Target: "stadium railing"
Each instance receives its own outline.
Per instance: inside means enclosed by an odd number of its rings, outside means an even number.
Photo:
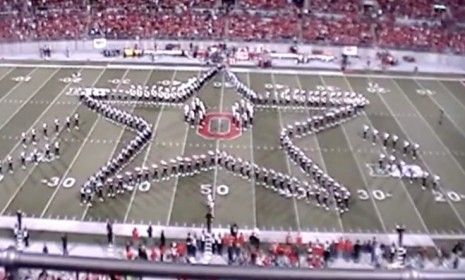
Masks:
[[[240,267],[212,265],[183,265],[167,263],[152,263],[141,261],[131,261],[86,257],[79,257],[25,253],[17,251],[13,248],[9,248],[0,252],[0,267],[4,267],[8,278],[12,280],[19,280],[19,269],[48,269],[62,271],[93,273],[112,275],[120,275],[142,277],[170,277],[188,279],[284,279],[288,280],[299,279],[330,279],[335,280],[352,279],[368,280],[420,279],[465,279],[465,272],[449,271],[419,271],[410,269],[385,271],[381,270],[316,270],[248,267]]]

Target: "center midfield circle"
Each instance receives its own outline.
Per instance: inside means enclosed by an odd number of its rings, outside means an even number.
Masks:
[[[233,119],[233,115],[228,112],[210,112],[206,114],[201,126],[200,124],[197,128],[197,134],[207,139],[212,140],[230,140],[234,139],[238,137],[242,134],[241,128],[234,124]],[[212,123],[215,120],[228,121],[228,130],[224,132],[216,131],[211,131]]]

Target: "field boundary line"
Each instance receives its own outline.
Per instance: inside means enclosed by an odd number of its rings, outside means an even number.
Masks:
[[[427,73],[423,76],[421,72],[413,77],[412,72],[405,72],[405,76],[400,73],[384,74],[374,72],[376,73],[345,73],[339,70],[334,69],[322,70],[314,70],[302,67],[302,69],[289,69],[285,68],[281,69],[277,68],[265,69],[250,68],[246,65],[243,66],[238,65],[230,67],[232,71],[240,73],[264,73],[289,74],[293,75],[302,74],[324,76],[337,76],[360,77],[387,78],[412,79],[433,80],[437,80],[439,76],[433,76],[435,73]],[[0,67],[27,67],[50,68],[69,68],[100,69],[104,68],[111,69],[152,70],[156,69],[165,70],[171,70],[176,69],[182,71],[199,71],[210,68],[208,66],[200,64],[191,66],[187,65],[165,65],[155,65],[143,64],[145,62],[129,64],[119,64],[109,61],[95,61],[96,64],[101,63],[103,65],[95,65],[83,64],[83,61],[75,61],[75,64],[59,64],[59,62],[51,64],[41,63],[34,64],[28,63],[4,63],[0,64]],[[461,82],[464,77],[439,77],[439,79],[447,81],[456,81]],[[450,73],[450,75],[464,75],[461,73]]]
[[[97,235],[102,236],[106,235],[106,222],[96,222],[67,220],[30,218],[26,216],[23,220],[29,231],[52,232],[63,234],[63,232],[71,234],[80,234]],[[300,235],[303,239],[303,243],[312,242],[316,240],[323,242],[327,241],[331,242],[340,238],[347,238],[353,241],[358,240],[372,240],[375,236],[378,242],[386,244],[390,244],[397,242],[398,236],[396,233],[389,234],[369,233],[320,232],[301,232]],[[405,233],[404,238],[404,244],[407,246],[435,246],[433,239],[453,240],[460,239],[464,239],[465,235],[438,235],[416,234]],[[202,227],[185,227],[158,225],[152,225],[154,233],[160,233],[163,229],[167,238],[172,239],[184,239],[188,233],[197,232],[199,235],[203,229]],[[147,224],[131,224],[113,223],[114,235],[121,237],[131,237],[132,229],[137,228],[141,231],[146,230]],[[290,231],[268,231],[264,230],[260,232],[260,239],[264,242],[284,242]],[[11,230],[16,224],[16,216],[0,216],[0,228]],[[227,234],[231,230],[227,227],[216,227],[211,230],[215,233]],[[247,236],[253,233],[254,229],[240,229]],[[296,231],[290,234],[296,234]]]

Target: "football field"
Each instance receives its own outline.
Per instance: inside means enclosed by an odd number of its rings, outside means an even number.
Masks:
[[[342,216],[295,198],[285,198],[255,183],[218,168],[190,177],[178,177],[159,182],[150,182],[114,199],[94,203],[93,207],[81,206],[79,202],[80,186],[110,158],[121,150],[134,136],[134,132],[107,120],[80,104],[77,97],[67,94],[73,86],[128,89],[131,84],[176,84],[199,74],[201,70],[180,68],[147,68],[67,66],[55,67],[12,65],[0,67],[0,159],[5,161],[9,154],[14,158],[16,167],[13,173],[8,173],[3,163],[3,178],[0,182],[0,215],[11,215],[19,208],[30,217],[90,221],[115,221],[121,223],[136,223],[178,226],[199,226],[205,222],[205,191],[213,191],[216,197],[214,223],[218,227],[236,223],[242,227],[266,230],[288,230],[316,232],[393,233],[397,224],[404,224],[410,233],[456,235],[465,233],[465,86],[461,81],[447,78],[318,73],[263,71],[237,71],[238,78],[257,92],[288,87],[310,90],[318,89],[352,91],[363,94],[370,102],[363,114],[339,126],[294,141],[334,178],[348,187],[352,194],[350,211]],[[246,160],[306,180],[310,179],[280,150],[279,135],[282,127],[321,112],[316,110],[296,108],[257,108],[253,127],[232,140],[205,139],[183,121],[182,106],[152,105],[120,102],[117,106],[142,117],[153,125],[153,138],[125,169],[129,170],[137,166],[147,166],[182,155],[186,156],[203,154],[210,150],[220,149]],[[420,144],[419,157],[406,161],[441,177],[440,191],[422,190],[420,183],[374,174],[368,165],[376,164],[383,147],[361,139],[361,129],[364,124]],[[63,130],[55,137],[62,145],[59,159],[19,169],[18,155],[25,149],[20,142],[21,133],[35,128],[40,134],[43,122],[52,128],[55,117],[62,121],[76,112],[80,115],[80,129]],[[230,112],[232,104],[241,98],[224,82],[225,76],[221,72],[197,94],[211,112]],[[71,74],[77,71],[83,73],[80,83],[72,83]],[[218,121],[209,129],[221,131],[226,128]],[[40,137],[37,149],[43,147],[45,140]],[[27,146],[27,152],[34,148]]]

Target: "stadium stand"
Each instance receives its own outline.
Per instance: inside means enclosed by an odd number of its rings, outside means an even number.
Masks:
[[[377,27],[378,43],[380,46],[388,48],[405,48],[403,49],[413,48],[419,50],[428,50],[438,52],[444,51],[448,46],[448,41],[450,44],[449,36],[454,37],[447,33],[440,27],[431,27],[420,25],[395,25],[388,23],[380,23]]]
[[[345,18],[331,20],[306,17],[303,24],[302,31],[304,41],[311,43],[323,42],[328,44],[347,45],[357,45],[361,46],[370,44],[373,40],[373,35],[371,31],[371,25],[355,17],[346,16]]]
[[[333,1],[317,0],[309,1],[309,8],[311,11],[315,11],[323,13],[340,14],[356,14],[360,11],[361,1],[356,0],[340,1]]]
[[[291,7],[286,0],[241,0],[238,5],[242,8],[246,9],[267,10],[273,10],[291,8]]]
[[[456,30],[465,17],[465,10],[460,0],[451,0],[443,2],[444,9],[434,7],[435,1],[428,0],[416,1],[394,1],[382,0],[374,1],[374,7],[381,10],[379,20],[368,18],[362,12],[363,2],[350,0],[336,1],[307,0],[303,6],[312,12],[308,14],[306,9],[299,10],[293,2],[281,0],[239,0],[230,12],[216,9],[222,3],[215,0],[180,1],[120,0],[36,0],[27,5],[20,1],[3,1],[0,5],[0,38],[4,41],[18,41],[74,39],[102,36],[112,39],[157,38],[207,39],[258,40],[302,41],[307,43],[347,45],[372,46],[442,52],[465,53],[462,32]],[[428,24],[415,19],[437,20]],[[405,19],[414,19],[406,22]]]
[[[256,14],[255,15],[243,14],[237,14],[229,16],[228,38],[235,40],[244,40],[248,41],[257,40],[288,40],[297,38],[298,34],[298,22],[296,18],[289,19],[288,17],[281,15],[277,15],[268,17],[264,17]]]

